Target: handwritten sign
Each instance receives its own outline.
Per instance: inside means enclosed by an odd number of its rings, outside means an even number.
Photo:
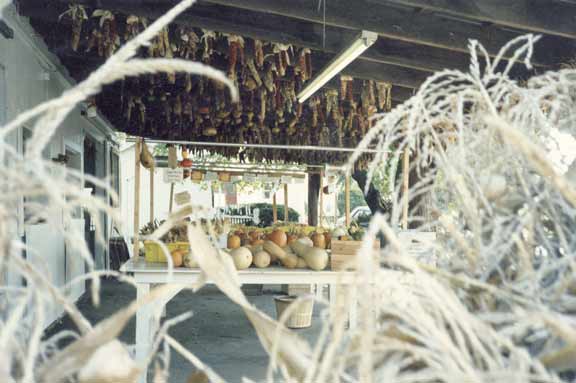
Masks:
[[[169,168],[165,168],[164,170],[163,168],[163,181],[166,183],[178,183],[182,182],[183,178],[183,169],[181,168],[177,168],[173,169]]]

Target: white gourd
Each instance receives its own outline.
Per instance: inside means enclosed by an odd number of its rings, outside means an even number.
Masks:
[[[256,253],[255,253],[253,261],[254,265],[259,268],[265,268],[269,266],[271,262],[271,255],[264,251],[260,251]]]
[[[233,260],[235,266],[237,270],[241,270],[249,268],[252,263],[253,257],[251,252],[248,248],[244,247],[239,247],[239,248],[232,250],[230,254]]]

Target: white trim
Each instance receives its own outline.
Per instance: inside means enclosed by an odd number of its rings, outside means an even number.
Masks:
[[[29,23],[28,18],[20,16],[15,6],[12,4],[4,9],[2,16],[7,25],[11,27],[14,31],[15,37],[22,41],[34,54],[42,67],[52,75],[67,89],[71,88],[77,83],[71,77],[66,69],[61,63],[57,56],[50,52],[48,48],[42,39],[38,37],[36,33]],[[117,140],[115,136],[115,131],[107,120],[103,116],[99,115],[94,118],[84,118],[89,121],[91,126],[107,139],[117,145]],[[95,133],[96,137],[99,134]]]

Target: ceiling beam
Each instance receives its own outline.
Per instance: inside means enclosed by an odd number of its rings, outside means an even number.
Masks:
[[[287,17],[266,14],[240,9],[230,12],[231,8],[212,5],[208,6],[200,4],[174,21],[176,23],[226,33],[231,33],[269,42],[286,44],[331,53],[338,53],[342,48],[342,42],[351,40],[357,36],[357,31],[338,27],[326,26],[325,31],[321,24],[305,22]],[[381,38],[358,59],[405,67],[426,72],[436,72],[447,68],[465,70],[468,64],[468,55],[460,52],[452,52],[428,46],[408,44],[384,38]],[[134,5],[133,1],[113,0],[98,0],[98,6],[109,10],[151,18],[158,18],[169,8],[166,6]],[[27,6],[23,13],[29,17],[56,20],[58,15],[48,15],[45,8]],[[94,0],[77,0],[75,3],[95,6]],[[65,3],[69,0],[60,0]]]
[[[472,21],[467,22],[450,17],[443,17],[425,12],[419,12],[389,4],[385,5],[370,3],[365,0],[332,0],[326,9],[326,17],[318,11],[316,2],[307,0],[203,0],[203,2],[193,7],[179,18],[184,18],[194,14],[196,10],[207,3],[220,5],[228,9],[227,14],[235,15],[234,8],[247,10],[265,15],[276,15],[317,24],[346,29],[373,31],[386,38],[403,41],[408,43],[437,48],[447,51],[453,51],[468,54],[469,39],[476,39],[482,43],[490,55],[495,56],[502,46],[519,35],[519,33]],[[155,16],[161,14],[174,4],[172,0],[58,0],[62,3],[78,3],[93,7],[127,12],[137,14],[145,12]],[[547,51],[532,60],[536,66],[550,66],[558,63],[556,56]]]
[[[468,52],[469,39],[475,39],[482,43],[490,55],[496,55],[502,46],[519,35],[518,33],[472,22],[465,22],[451,18],[445,18],[424,12],[417,12],[388,5],[376,4],[358,0],[352,1],[345,0],[331,1],[326,10],[326,18],[317,8],[317,2],[305,0],[205,0],[211,3],[290,17],[316,23],[357,30],[370,30],[388,38],[460,52]],[[543,65],[551,65],[556,63],[555,58],[548,55],[543,55],[536,64]],[[158,4],[167,0],[157,0]]]
[[[555,2],[551,0],[367,0],[375,4],[395,3],[444,13],[473,20],[492,23],[508,27],[534,32],[559,36],[569,38],[576,39],[576,7],[570,4]]]

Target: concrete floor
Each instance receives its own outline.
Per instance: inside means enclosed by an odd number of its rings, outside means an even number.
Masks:
[[[177,325],[170,330],[170,334],[205,363],[211,367],[230,383],[240,382],[244,376],[259,382],[265,381],[268,356],[261,346],[254,330],[242,311],[226,297],[213,287],[207,286],[196,294],[184,290],[167,305],[167,318],[192,310],[194,315],[188,320]],[[78,306],[81,311],[92,323],[96,323],[110,315],[136,297],[133,287],[110,280],[103,280],[102,285],[100,307],[94,307],[86,295],[79,301]],[[273,296],[280,293],[280,286],[265,286],[263,295],[247,296],[254,305],[272,317],[276,316]],[[180,356],[172,352],[169,381],[174,383],[185,382],[194,368]],[[312,328],[295,330],[311,343],[315,340],[320,328],[317,306],[315,309]],[[134,318],[122,333],[120,339],[127,344],[134,344],[135,322]],[[47,329],[47,336],[65,328],[74,328],[69,318],[64,318]]]

